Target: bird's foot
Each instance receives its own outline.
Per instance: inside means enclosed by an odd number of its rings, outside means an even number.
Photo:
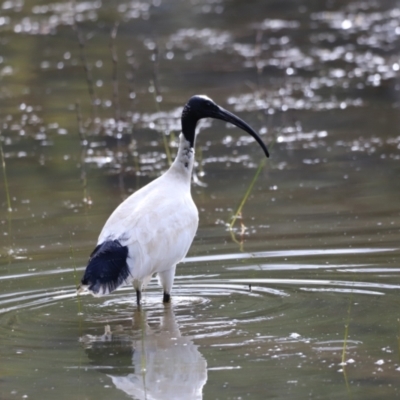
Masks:
[[[170,303],[170,300],[171,298],[169,293],[165,293],[164,291],[163,298],[163,303]]]

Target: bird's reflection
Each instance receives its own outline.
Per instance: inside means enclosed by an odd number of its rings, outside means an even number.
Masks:
[[[133,334],[135,338],[130,345],[126,346],[127,342],[115,337],[110,328],[106,326],[106,332],[103,336],[90,339],[91,344],[87,349],[90,360],[96,364],[96,368],[103,369],[111,379],[115,387],[123,391],[132,398],[137,400],[180,399],[189,400],[197,400],[202,399],[202,389],[207,380],[207,365],[206,361],[190,338],[181,335],[172,306],[166,306],[159,320],[159,324],[155,325],[152,317],[152,326],[148,325],[146,311],[135,312],[133,316]],[[112,353],[115,366],[110,365],[110,352],[112,343]],[[127,368],[127,355],[129,351],[131,355],[131,365]],[[118,369],[116,374],[109,372]],[[125,346],[120,345],[125,342]]]

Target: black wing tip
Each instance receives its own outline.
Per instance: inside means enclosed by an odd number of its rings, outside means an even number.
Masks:
[[[118,240],[107,240],[95,247],[91,255],[83,277],[81,281],[81,285],[78,291],[84,288],[96,296],[99,296],[111,293],[124,283],[125,283],[131,274],[127,262],[128,254],[128,250],[127,246],[122,246]]]

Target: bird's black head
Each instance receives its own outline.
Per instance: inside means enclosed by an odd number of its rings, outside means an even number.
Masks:
[[[190,116],[190,117],[198,120],[202,118],[211,117],[211,118],[219,112],[219,106],[212,100],[204,95],[196,95],[191,97],[185,106],[182,113],[182,118],[185,118],[185,116]]]
[[[202,95],[195,95],[189,99],[183,110],[181,119],[182,123],[182,132],[185,137],[190,143],[192,148],[194,146],[195,134],[195,129],[198,121],[203,118],[213,118],[222,120],[231,123],[249,133],[259,144],[268,158],[269,154],[266,146],[256,132],[245,122],[240,118],[219,106],[212,100],[206,96]]]

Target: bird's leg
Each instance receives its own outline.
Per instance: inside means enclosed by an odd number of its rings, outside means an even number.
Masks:
[[[143,286],[143,282],[140,280],[139,280],[136,279],[132,281],[133,287],[136,293],[136,300],[138,308],[140,309],[141,304],[142,292]]]
[[[138,289],[136,289],[136,294],[137,306],[140,307],[141,305],[141,291]]]
[[[169,269],[158,273],[158,275],[159,281],[164,290],[163,297],[163,303],[169,303],[170,301],[170,295],[173,284],[175,273],[176,265],[174,265]]]
[[[163,294],[163,303],[169,303],[170,301],[170,294],[165,292]]]

